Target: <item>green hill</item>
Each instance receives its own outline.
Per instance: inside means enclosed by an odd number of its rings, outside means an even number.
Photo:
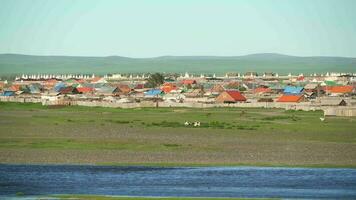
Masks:
[[[291,72],[294,73],[334,72],[356,72],[356,58],[334,57],[300,57],[277,54],[265,53],[267,54],[255,54],[243,56],[222,57],[212,56],[166,56],[151,58],[132,58],[115,56],[103,57],[86,57],[64,56],[37,56],[13,54],[0,54],[0,75],[10,75],[26,73],[85,73],[89,74],[94,73],[98,74],[115,73],[172,72],[182,73],[186,72],[195,73],[212,73],[223,74],[227,72],[244,72],[248,71],[267,72],[277,72],[283,74]]]

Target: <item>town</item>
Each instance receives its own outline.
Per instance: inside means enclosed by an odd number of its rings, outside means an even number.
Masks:
[[[295,75],[291,73],[284,75],[270,72],[259,74],[255,71],[245,73],[227,73],[223,76],[198,74],[165,74],[156,73],[150,74],[107,74],[102,76],[83,74],[37,74],[17,76],[14,80],[1,80],[0,85],[0,101],[41,103],[46,106],[69,106],[73,105],[88,106],[129,108],[142,107],[194,107],[198,108],[221,107],[250,107],[279,108],[299,110],[323,110],[325,116],[356,116],[356,100],[355,96],[356,74],[348,73],[332,73],[303,75],[299,74]]]

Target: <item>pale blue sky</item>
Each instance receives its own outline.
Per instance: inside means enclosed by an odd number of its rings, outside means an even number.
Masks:
[[[0,53],[15,53],[39,55],[58,55],[101,56],[116,55],[134,57],[150,57],[166,55],[205,55],[228,56],[271,52],[302,56],[339,56],[356,57],[356,0],[209,0],[120,0],[0,0]]]

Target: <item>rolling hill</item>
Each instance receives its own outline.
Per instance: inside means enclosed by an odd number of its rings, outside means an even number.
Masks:
[[[356,58],[336,57],[301,57],[269,53],[262,54],[254,54],[243,56],[232,56],[228,57],[210,56],[166,56],[151,58],[133,58],[116,56],[100,57],[57,56],[38,56],[14,54],[0,54],[0,75],[11,75],[27,73],[84,73],[89,74],[94,73],[98,74],[115,73],[136,73],[159,72],[173,72],[182,73],[186,72],[195,73],[210,73],[223,74],[227,72],[244,72],[248,71],[265,72],[276,72],[284,74],[291,72],[294,73],[334,72],[356,72]]]

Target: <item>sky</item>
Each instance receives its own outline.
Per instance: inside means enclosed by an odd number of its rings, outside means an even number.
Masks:
[[[356,0],[0,0],[0,53],[12,53],[36,55],[100,56],[154,57],[167,55],[184,56],[200,56],[204,55],[225,56],[234,56],[258,53],[277,53],[300,56],[331,56],[356,57]]]

